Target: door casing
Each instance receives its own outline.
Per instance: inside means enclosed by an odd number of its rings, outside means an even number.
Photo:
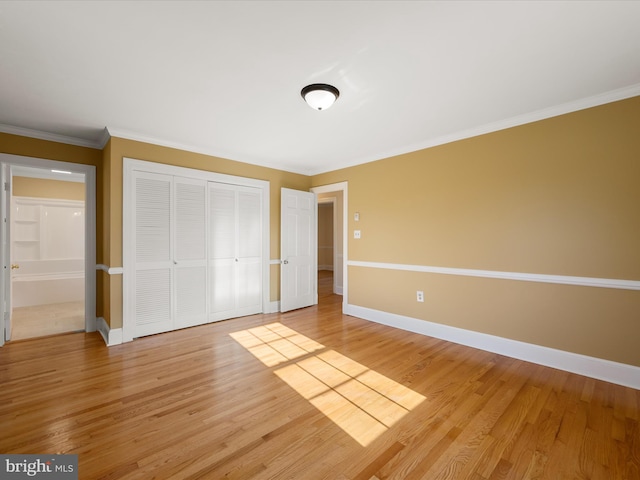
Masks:
[[[316,195],[341,191],[343,194],[343,230],[342,240],[343,244],[343,258],[342,262],[343,282],[343,300],[342,311],[344,312],[345,308],[348,304],[348,271],[347,267],[348,257],[348,240],[349,236],[348,225],[348,182],[340,182],[338,183],[315,187],[311,187],[310,191],[315,193]]]

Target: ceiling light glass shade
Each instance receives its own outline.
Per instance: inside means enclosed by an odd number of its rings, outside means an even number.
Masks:
[[[339,96],[339,92],[337,88],[327,84],[312,84],[302,88],[301,95],[310,107],[319,110],[325,110],[332,106],[333,104]]]

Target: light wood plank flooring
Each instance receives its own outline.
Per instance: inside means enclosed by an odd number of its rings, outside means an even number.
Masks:
[[[0,349],[0,453],[78,453],[80,479],[288,479],[305,480],[436,479],[477,480],[510,479],[640,479],[640,391],[630,389],[379,325],[340,314],[341,297],[324,292],[320,305],[283,314],[257,315],[144,338],[107,349],[98,333],[79,333],[12,343]]]

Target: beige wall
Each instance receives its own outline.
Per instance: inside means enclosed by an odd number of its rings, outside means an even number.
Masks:
[[[12,195],[17,196],[59,199],[85,201],[85,183],[35,178],[14,176],[12,179]]]
[[[349,181],[349,231],[354,230],[353,213],[360,211],[362,239],[355,241],[349,233],[349,260],[512,272],[640,280],[640,134],[640,97],[618,102],[363,165],[315,176],[313,186]],[[361,267],[349,267],[349,303],[388,312],[582,354],[640,366],[640,292],[384,270]],[[415,290],[425,290],[424,304],[415,302]]]
[[[101,152],[96,149],[65,144],[4,133],[0,132],[0,153],[31,157],[43,159],[60,161],[97,166],[101,163]]]

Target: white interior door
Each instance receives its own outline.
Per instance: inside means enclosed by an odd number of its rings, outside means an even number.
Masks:
[[[280,310],[283,312],[316,304],[317,300],[317,211],[316,198],[314,193],[281,188],[281,289]]]

